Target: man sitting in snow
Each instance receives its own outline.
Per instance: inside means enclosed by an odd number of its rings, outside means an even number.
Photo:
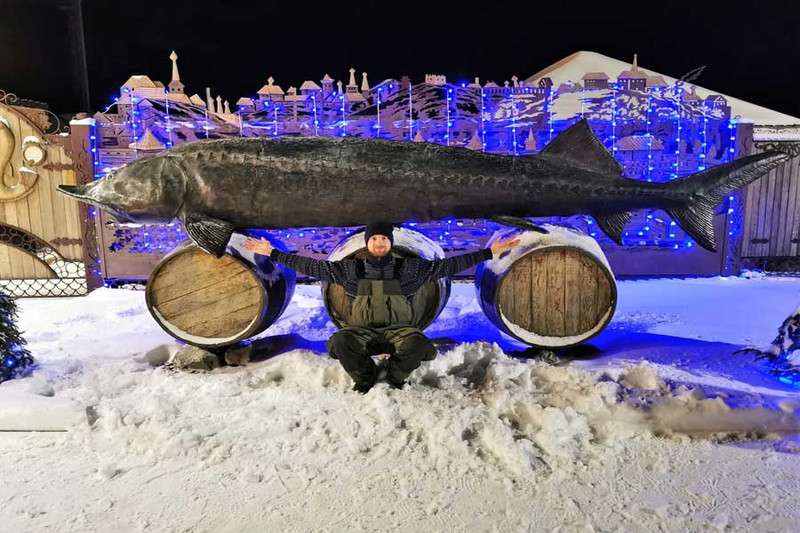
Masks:
[[[326,282],[342,285],[352,304],[351,320],[348,326],[333,334],[326,345],[330,357],[337,359],[355,382],[354,390],[363,394],[370,390],[378,379],[384,377],[392,387],[401,388],[412,371],[419,367],[423,360],[433,360],[437,354],[435,346],[414,323],[413,311],[409,299],[426,283],[458,273],[518,245],[519,239],[494,242],[491,248],[448,258],[429,261],[421,258],[396,258],[390,253],[393,243],[393,225],[385,222],[375,222],[366,226],[365,237],[368,253],[366,259],[347,259],[339,261],[317,260],[285,253],[273,248],[263,236],[260,241],[248,237],[244,247],[304,274]],[[393,353],[383,369],[379,370],[370,356],[381,352],[375,349],[393,348]]]

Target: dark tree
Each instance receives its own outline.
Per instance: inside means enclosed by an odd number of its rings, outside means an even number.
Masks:
[[[0,291],[0,383],[21,374],[25,369],[32,367],[34,360],[30,353],[24,346],[26,342],[22,337],[16,326],[17,310],[16,301]]]

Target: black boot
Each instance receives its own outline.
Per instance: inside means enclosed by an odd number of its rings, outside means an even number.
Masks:
[[[365,382],[361,382],[355,383],[352,390],[361,394],[365,394],[374,386],[374,382],[367,381]]]
[[[360,379],[356,381],[354,377],[355,383],[352,390],[362,394],[366,394],[374,385],[376,381],[377,373],[377,369],[373,366],[372,372],[368,376],[366,379]]]

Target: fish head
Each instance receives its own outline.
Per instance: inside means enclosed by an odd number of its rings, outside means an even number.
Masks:
[[[127,164],[95,181],[84,185],[59,185],[58,190],[64,194],[104,210],[114,222],[122,224],[141,224],[169,222],[176,216],[183,202],[185,191],[185,178],[180,166],[169,157],[153,156],[143,158]]]

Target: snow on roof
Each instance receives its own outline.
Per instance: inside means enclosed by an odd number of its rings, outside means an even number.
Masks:
[[[602,80],[608,80],[609,76],[603,72],[588,72],[584,75],[583,75],[582,79],[586,80],[589,79],[593,80],[597,79]]]
[[[660,76],[647,76],[647,80],[646,85],[648,87],[665,87],[668,85],[664,79]]]
[[[236,105],[239,106],[252,106],[255,104],[254,103],[253,99],[245,97],[243,97],[238,100],[237,99]]]
[[[148,76],[144,75],[132,75],[121,87],[134,88],[156,88],[157,86]]]
[[[273,85],[274,81],[274,78],[270,77],[267,84],[263,86],[256,94],[269,94],[282,95],[285,93],[279,85]]]
[[[204,107],[206,106],[206,103],[199,95],[195,94],[190,97],[191,104],[192,103],[196,105]]]
[[[581,84],[577,83],[570,82],[566,82],[559,85],[557,92],[564,92],[569,91],[580,90],[583,88]]]
[[[130,144],[129,147],[144,151],[150,151],[163,150],[166,146],[154,136],[149,128],[147,128],[143,136],[136,142]]]
[[[474,150],[483,150],[483,144],[480,136],[477,131],[472,135],[472,136],[469,142],[467,143],[466,148]]]
[[[300,90],[321,90],[321,87],[314,82],[315,81],[307,80],[300,86]]]
[[[646,79],[647,75],[640,70],[627,70],[620,73],[617,79]]]
[[[358,92],[346,92],[345,94],[344,92],[345,98],[348,102],[365,102],[366,100],[362,93]]]
[[[168,93],[168,100],[175,102],[192,103],[188,95],[181,93]]]
[[[627,71],[630,67],[630,63],[621,61],[595,52],[585,51],[579,51],[528,77],[527,81],[533,81],[545,76],[551,77],[556,84],[572,79],[581,79],[586,73],[615,72]],[[745,122],[752,122],[758,125],[775,125],[800,124],[800,119],[792,116],[725,95],[721,95],[728,100],[733,118],[739,116],[739,120]],[[661,76],[666,82],[665,86],[674,84],[677,80],[671,77],[639,67],[640,71],[650,76]],[[700,98],[705,98],[710,94],[721,94],[717,92],[698,86],[697,93]]]
[[[256,94],[279,94],[283,96],[284,92],[280,86],[274,85],[264,85]]]

